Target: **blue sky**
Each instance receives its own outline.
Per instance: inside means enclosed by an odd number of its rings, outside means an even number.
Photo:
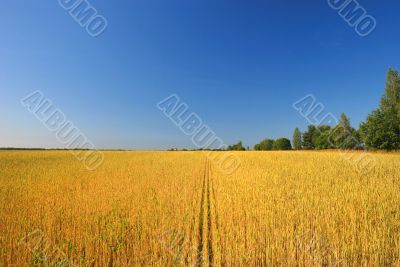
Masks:
[[[264,138],[291,137],[294,127],[306,128],[306,121],[292,107],[293,102],[310,93],[326,106],[326,110],[337,115],[344,111],[356,127],[377,105],[383,91],[386,71],[389,67],[400,68],[399,1],[358,1],[377,22],[377,28],[370,36],[361,37],[324,1],[283,1],[273,0],[234,1],[230,0],[172,1],[147,0],[133,1],[113,1],[91,0],[90,3],[109,21],[106,31],[98,37],[91,37],[56,1],[26,1],[4,0],[0,12],[0,146],[35,147],[62,147],[48,130],[20,104],[20,99],[35,90],[40,90],[99,148],[152,149],[175,147],[191,147],[191,141],[157,109],[156,103],[171,94],[177,94],[195,112],[228,144],[240,140],[251,146]]]

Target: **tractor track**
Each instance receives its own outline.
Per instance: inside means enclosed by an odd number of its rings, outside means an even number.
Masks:
[[[198,234],[199,238],[197,258],[197,266],[214,266],[215,255],[214,254],[215,250],[214,246],[215,242],[214,238],[217,236],[216,229],[213,225],[217,225],[216,216],[216,210],[214,205],[215,201],[215,192],[212,187],[213,185],[212,180],[211,167],[211,163],[207,158],[205,165],[205,169],[203,179],[203,184],[201,196],[201,205],[199,213],[199,225]]]

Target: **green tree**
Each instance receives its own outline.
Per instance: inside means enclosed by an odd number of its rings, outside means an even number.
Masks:
[[[400,109],[400,76],[398,72],[390,68],[387,74],[387,78],[385,90],[380,102],[380,108],[383,112],[387,112],[396,113],[396,115],[399,115]]]
[[[338,149],[358,149],[360,146],[361,142],[357,131],[352,127],[351,126],[349,118],[343,113],[342,112],[339,123],[333,129],[329,138],[331,145]]]
[[[335,147],[330,143],[329,139],[331,132],[331,127],[328,125],[322,125],[318,127],[313,139],[313,143],[315,147],[315,149],[321,150],[324,149],[331,149]]]
[[[365,143],[365,146],[369,149],[373,149],[394,150],[400,148],[400,132],[397,121],[400,120],[392,113],[384,113],[381,109],[377,109],[367,116],[367,122],[360,124],[360,133]]]
[[[389,150],[400,149],[400,76],[398,72],[390,68],[387,74],[385,90],[380,102],[378,109],[369,114],[365,122],[360,125],[360,133],[364,142],[366,147],[370,149],[382,149]]]
[[[300,132],[299,128],[295,128],[293,136],[293,148],[296,150],[301,150],[302,148],[301,132]]]
[[[270,139],[265,139],[260,142],[260,143],[255,145],[254,148],[256,150],[262,151],[263,150],[272,150],[273,148],[274,140]]]
[[[242,143],[242,141],[239,141],[237,144],[229,145],[227,149],[227,150],[242,151],[246,150]]]
[[[292,148],[290,140],[286,138],[280,138],[276,140],[275,141],[273,145],[273,150],[291,150]]]
[[[309,125],[307,131],[303,133],[302,138],[302,148],[308,150],[310,150],[315,149],[315,145],[313,141],[314,141],[317,135],[317,128],[313,125]]]

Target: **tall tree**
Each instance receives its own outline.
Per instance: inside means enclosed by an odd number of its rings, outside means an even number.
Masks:
[[[382,149],[389,150],[400,149],[400,76],[398,72],[390,68],[387,74],[385,90],[380,102],[379,108],[368,115],[366,122],[362,123],[360,126],[360,133],[367,148],[372,149]]]
[[[301,150],[302,148],[301,132],[300,132],[299,128],[295,128],[293,135],[293,148],[296,150]]]
[[[331,143],[335,148],[342,149],[355,149],[359,148],[360,144],[359,136],[358,135],[357,131],[353,128],[351,126],[349,118],[343,113],[342,112],[338,125],[336,125],[331,133],[330,138]]]
[[[315,138],[313,138],[313,142],[315,146],[315,149],[321,150],[322,149],[331,149],[335,147],[335,146],[331,144],[329,139],[331,134],[331,127],[328,125],[322,125],[318,127],[317,132]]]
[[[360,133],[365,143],[365,146],[370,149],[375,149],[392,150],[400,148],[400,133],[399,128],[396,124],[396,119],[398,122],[398,118],[393,115],[385,114],[381,109],[377,109],[367,116],[367,122],[360,124]]]
[[[313,141],[315,138],[317,134],[317,128],[313,125],[309,125],[307,131],[303,133],[302,138],[302,148],[308,150],[310,150],[315,149],[315,145]]]
[[[396,113],[397,116],[399,111],[400,105],[400,77],[399,72],[394,70],[390,68],[387,74],[385,90],[380,102],[380,109],[384,112],[391,112]]]

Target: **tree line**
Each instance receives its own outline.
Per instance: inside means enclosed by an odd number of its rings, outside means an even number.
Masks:
[[[350,119],[342,112],[338,124],[334,126],[326,125],[309,125],[306,131],[301,132],[299,128],[295,128],[291,142],[288,138],[270,139],[265,139],[254,146],[254,150],[311,150],[334,149],[357,150],[361,149],[376,150],[400,150],[400,75],[398,71],[390,68],[387,73],[385,90],[379,104],[378,108],[370,113],[367,117],[365,121],[361,123],[358,129],[353,128],[350,123]],[[246,150],[241,141],[236,144],[228,146],[227,150]]]

